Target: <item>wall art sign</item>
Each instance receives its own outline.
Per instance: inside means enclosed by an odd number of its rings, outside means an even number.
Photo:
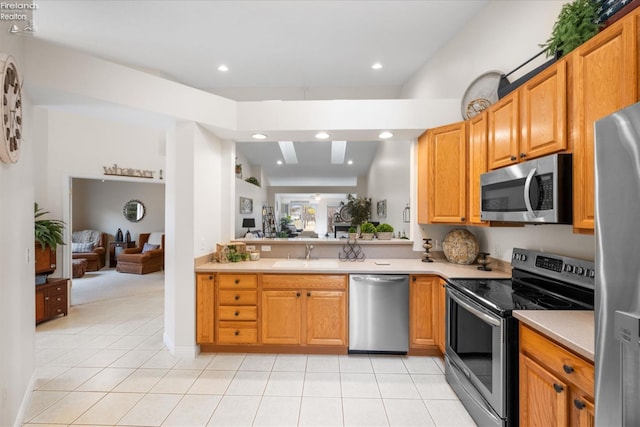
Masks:
[[[114,163],[113,166],[103,166],[104,175],[118,176],[122,176],[140,178],[154,178],[155,171],[132,168],[126,168],[120,167]],[[159,179],[163,179],[162,176],[162,170],[160,170]]]
[[[386,218],[386,213],[387,209],[386,208],[386,200],[382,200],[377,202],[377,214],[378,218]]]

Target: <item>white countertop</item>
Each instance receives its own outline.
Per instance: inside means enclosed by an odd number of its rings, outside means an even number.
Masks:
[[[307,244],[330,245],[344,245],[348,243],[348,239],[342,238],[326,238],[322,237],[318,238],[298,237],[291,238],[242,238],[234,239],[229,243],[237,242],[241,242],[247,245],[286,245]],[[409,245],[414,244],[412,240],[395,238],[397,239],[386,240],[374,239],[370,240],[358,239],[356,244],[363,245]]]
[[[323,259],[317,261],[337,261],[337,268],[314,268],[312,261],[308,267],[290,268],[274,267],[275,263],[288,260],[279,258],[263,258],[257,261],[245,261],[234,263],[222,263],[210,262],[197,266],[195,272],[259,272],[304,273],[341,274],[357,273],[390,274],[427,274],[436,275],[446,278],[510,278],[510,274],[503,271],[497,270],[487,272],[477,269],[478,265],[461,265],[449,263],[445,260],[435,260],[431,263],[425,263],[418,259],[368,259],[362,262],[342,261]]]
[[[513,310],[514,317],[534,329],[577,353],[590,361],[594,361],[595,334],[594,323],[594,311],[538,310]]]

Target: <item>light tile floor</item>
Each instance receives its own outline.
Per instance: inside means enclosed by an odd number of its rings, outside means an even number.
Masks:
[[[24,420],[26,426],[205,426],[476,426],[445,380],[440,358],[420,357],[348,355],[201,354],[194,360],[182,360],[174,357],[163,347],[163,291],[161,285],[143,293],[73,306],[68,316],[38,325],[36,336],[37,378],[31,401]],[[130,275],[132,281],[142,280]]]

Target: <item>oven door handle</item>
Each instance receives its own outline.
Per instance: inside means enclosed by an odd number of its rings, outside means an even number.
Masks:
[[[531,202],[529,194],[530,194],[530,189],[532,182],[534,176],[536,172],[536,168],[533,168],[528,174],[525,181],[524,190],[524,200],[526,208],[529,213],[533,218],[537,215],[532,208]]]
[[[449,294],[452,299],[461,306],[479,318],[493,326],[500,327],[501,325],[501,321],[489,315],[474,307],[468,303],[460,299],[460,297],[455,294],[456,293],[449,288]]]

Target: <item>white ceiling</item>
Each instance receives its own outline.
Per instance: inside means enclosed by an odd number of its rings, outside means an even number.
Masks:
[[[488,0],[340,1],[333,0],[246,1],[94,0],[39,0],[34,14],[35,37],[76,49],[109,60],[169,78],[178,82],[237,100],[292,99],[374,99],[399,97],[401,88]],[[330,165],[329,142],[295,143],[300,164],[277,167],[275,160],[282,156],[276,143],[239,144],[238,148],[251,163],[261,164],[274,185],[307,185],[312,182],[328,185],[355,185],[356,176],[365,174],[373,158],[377,144],[352,141],[375,140],[375,135],[352,135],[344,131],[340,139],[348,139],[347,153],[356,163],[352,165]],[[95,107],[86,113],[104,115],[103,108]],[[230,68],[225,74],[216,70],[222,63]],[[382,70],[372,70],[371,64],[381,62]],[[395,139],[403,139],[402,130],[397,130]],[[238,141],[237,135],[220,135]],[[135,116],[128,111],[121,114],[130,118]],[[292,131],[286,139],[295,139]]]
[[[353,95],[353,88],[368,88],[376,95],[390,91],[376,91],[375,88],[399,88],[485,4],[486,0],[361,1],[327,0],[252,1],[86,0],[50,0],[37,2],[38,7],[34,12],[35,36],[130,66],[159,74],[196,88],[233,95],[232,87],[244,99],[260,100],[266,92],[270,99],[285,99],[291,95],[285,88],[297,88],[304,99],[317,88],[346,88]],[[375,61],[384,65],[379,71],[370,69]],[[223,74],[216,69],[225,63],[230,70]],[[358,97],[367,98],[367,89],[358,91]],[[341,97],[334,89],[332,95]]]

